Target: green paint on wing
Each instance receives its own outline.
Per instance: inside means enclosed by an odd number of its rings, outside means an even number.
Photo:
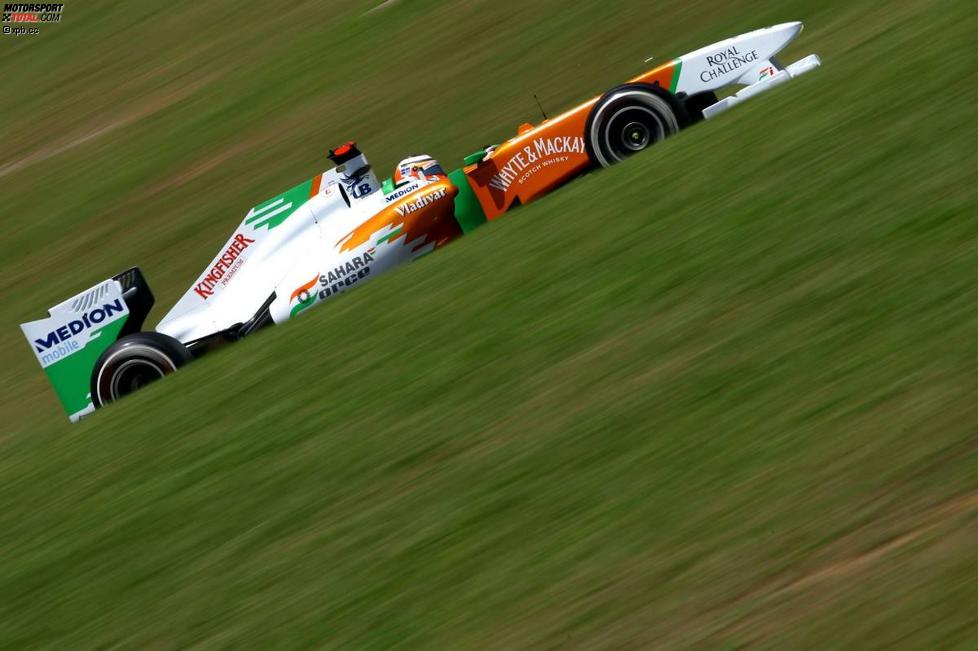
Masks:
[[[271,230],[282,224],[309,199],[313,179],[310,179],[271,199],[251,209],[245,219],[245,223],[250,225],[256,230],[266,227]]]
[[[90,393],[91,374],[98,357],[117,339],[124,324],[128,320],[128,316],[116,320],[94,332],[93,337],[85,347],[44,369],[59,399],[69,414],[74,414],[87,408],[91,404]]]

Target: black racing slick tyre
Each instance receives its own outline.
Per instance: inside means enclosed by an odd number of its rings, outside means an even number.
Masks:
[[[638,84],[627,84],[613,89],[600,98],[591,111],[585,129],[587,147],[593,161],[602,167],[608,167],[651,146],[661,140],[677,133],[690,123],[685,109],[673,94],[656,85]]]
[[[101,407],[135,391],[144,386],[171,373],[193,359],[188,349],[176,339],[158,332],[138,332],[119,339],[103,352],[96,362],[91,375],[91,397],[95,407]]]

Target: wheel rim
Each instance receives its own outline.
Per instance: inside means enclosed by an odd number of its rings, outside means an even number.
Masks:
[[[640,88],[630,88],[618,91],[605,97],[589,119],[588,137],[592,155],[597,163],[603,167],[608,167],[653,145],[657,142],[680,131],[680,125],[674,110],[666,100]]]
[[[644,106],[630,106],[620,109],[608,119],[604,134],[609,156],[615,162],[620,161],[647,148],[652,144],[665,137],[666,129],[657,113]]]
[[[146,359],[132,359],[124,362],[112,376],[109,391],[112,401],[125,396],[152,382],[164,377],[166,373],[162,367]]]
[[[649,145],[652,137],[651,132],[647,125],[637,122],[631,122],[624,127],[622,135],[623,146],[627,149],[634,151],[640,151]]]

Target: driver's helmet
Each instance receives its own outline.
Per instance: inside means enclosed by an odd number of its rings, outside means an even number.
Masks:
[[[393,179],[395,186],[411,182],[423,180],[431,181],[447,177],[439,162],[430,156],[424,155],[408,157],[401,161],[398,165],[394,173]]]

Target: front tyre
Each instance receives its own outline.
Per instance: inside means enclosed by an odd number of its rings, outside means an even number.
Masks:
[[[595,163],[603,167],[608,167],[651,146],[657,142],[676,133],[689,122],[686,112],[673,94],[657,86],[642,84],[628,84],[611,90],[596,103],[588,119],[585,131],[588,149]]]
[[[188,349],[176,339],[157,332],[139,332],[121,338],[104,351],[95,364],[91,377],[91,397],[95,407],[101,407],[135,391],[142,387],[171,373],[193,359]]]

